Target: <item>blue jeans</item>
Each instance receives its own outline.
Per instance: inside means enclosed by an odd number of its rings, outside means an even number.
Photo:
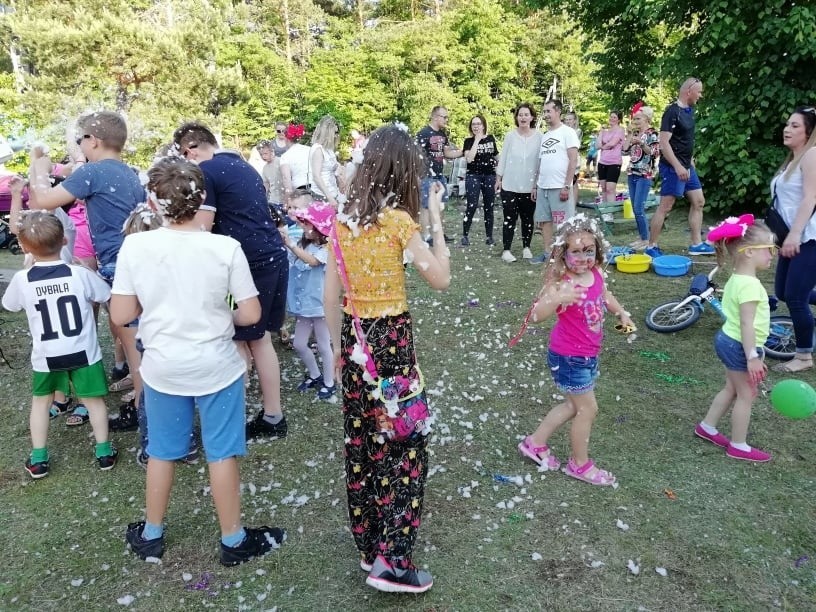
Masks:
[[[484,214],[485,232],[485,236],[492,239],[494,219],[495,181],[495,175],[476,175],[466,174],[466,195],[467,205],[463,223],[463,233],[466,237],[469,233],[473,218],[478,205],[480,192],[481,194]]]
[[[792,320],[796,339],[796,353],[810,354],[813,350],[813,343],[814,321],[809,302],[810,294],[816,284],[816,240],[811,240],[800,245],[800,253],[792,258],[778,257],[775,280],[775,292],[778,298],[786,303]]]
[[[645,213],[645,205],[653,180],[639,175],[629,174],[628,179],[629,195],[636,221],[639,236],[641,240],[649,240],[649,225]]]

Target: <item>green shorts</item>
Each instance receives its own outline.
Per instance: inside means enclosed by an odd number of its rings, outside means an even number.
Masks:
[[[32,376],[33,382],[33,396],[45,396],[60,391],[67,395],[70,391],[69,382],[73,384],[75,394],[79,397],[103,397],[108,394],[108,389],[105,371],[102,360],[88,366],[68,371],[42,372],[34,371]]]

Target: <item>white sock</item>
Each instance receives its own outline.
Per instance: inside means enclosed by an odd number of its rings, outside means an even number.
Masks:
[[[707,434],[712,435],[712,436],[717,434],[718,433],[718,429],[717,428],[707,424],[704,422],[700,422],[700,426]]]
[[[731,446],[732,446],[737,449],[745,452],[749,452],[751,451],[751,447],[746,443],[737,443],[731,442]]]

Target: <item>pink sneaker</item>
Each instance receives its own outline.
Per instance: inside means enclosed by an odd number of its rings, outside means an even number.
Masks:
[[[547,445],[540,447],[533,447],[530,443],[530,439],[528,435],[518,446],[518,450],[522,456],[532,461],[541,467],[546,467],[547,470],[557,471],[561,465],[560,461],[551,451]]]
[[[757,448],[753,448],[749,451],[740,450],[729,443],[726,452],[727,456],[737,459],[754,462],[767,462],[771,460],[771,455]]]
[[[728,448],[730,444],[730,440],[725,436],[719,432],[713,435],[706,432],[698,422],[694,430],[695,435],[716,445],[723,448]]]

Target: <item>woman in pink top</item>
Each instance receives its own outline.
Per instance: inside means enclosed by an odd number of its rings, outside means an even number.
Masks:
[[[530,312],[531,320],[538,323],[556,313],[557,321],[550,335],[548,362],[557,389],[567,397],[550,411],[533,434],[525,438],[518,446],[520,454],[545,469],[558,470],[562,465],[547,444],[551,435],[568,421],[572,421],[570,436],[572,455],[564,470],[567,475],[594,485],[609,486],[617,482],[614,475],[597,467],[588,454],[588,444],[593,422],[598,409],[593,387],[598,374],[598,356],[602,345],[604,312],[608,310],[621,319],[618,329],[630,333],[636,330],[630,316],[607,288],[601,270],[604,259],[603,236],[594,219],[589,219],[582,213],[572,217],[559,227],[550,262],[545,272],[544,284]]]
[[[599,157],[598,162],[598,174],[599,190],[605,202],[615,201],[617,183],[621,172],[622,160],[622,150],[625,136],[625,132],[621,125],[621,111],[612,110],[609,116],[609,127],[602,130],[598,138]]]

